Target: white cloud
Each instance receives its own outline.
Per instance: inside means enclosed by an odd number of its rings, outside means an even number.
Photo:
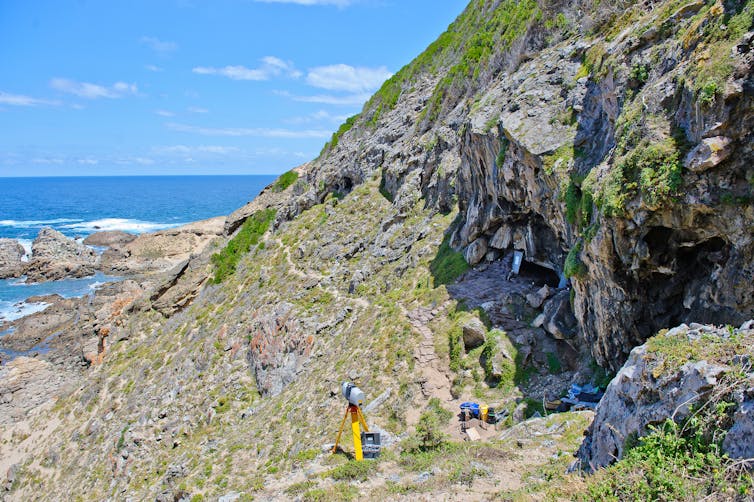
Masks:
[[[166,110],[156,110],[155,113],[160,116],[167,117],[174,117],[175,115],[174,113]]]
[[[264,81],[277,76],[284,75],[293,78],[298,78],[303,74],[297,70],[291,62],[287,62],[273,56],[267,56],[261,60],[261,64],[256,68],[248,68],[243,65],[227,66],[221,68],[211,67],[195,67],[192,71],[197,74],[210,75],[220,75],[235,80],[241,80]]]
[[[178,45],[174,42],[168,41],[162,41],[155,37],[145,36],[140,39],[140,43],[147,45],[154,51],[160,54],[165,55],[170,53],[178,49]]]
[[[176,123],[167,123],[166,126],[170,130],[195,134],[206,136],[248,137],[281,138],[289,139],[306,138],[327,138],[331,136],[331,131],[319,130],[302,130],[280,129],[252,128],[216,128],[202,127]]]
[[[306,79],[307,83],[312,86],[328,90],[349,92],[354,93],[364,93],[373,91],[380,87],[384,81],[391,77],[392,73],[384,66],[378,68],[356,67],[344,64],[337,64],[326,66],[316,67],[309,70]]]
[[[297,116],[286,120],[287,123],[294,124],[305,124],[315,122],[325,122],[342,123],[350,116],[346,115],[335,115],[323,110],[318,111],[305,116]]]
[[[262,3],[283,3],[301,5],[309,6],[324,5],[332,5],[340,7],[345,7],[351,5],[356,2],[353,0],[254,0],[255,2]]]
[[[15,106],[30,106],[53,105],[58,105],[60,102],[44,100],[23,95],[12,94],[0,91],[0,104]]]
[[[95,165],[99,164],[99,160],[89,157],[87,158],[81,158],[77,159],[77,163],[81,165]]]
[[[161,67],[151,64],[145,66],[146,69],[153,72],[161,72],[165,70]]]
[[[300,102],[345,106],[361,106],[371,97],[371,93],[364,93],[344,95],[341,96],[325,94],[304,96],[292,94],[286,91],[275,91],[275,94]]]
[[[75,95],[82,98],[91,99],[107,98],[112,99],[122,98],[128,95],[135,95],[139,92],[136,85],[123,82],[117,82],[108,87],[96,84],[85,82],[79,82],[62,78],[53,78],[50,82],[51,87],[59,91]]]
[[[189,146],[185,145],[173,145],[171,146],[156,147],[152,150],[158,154],[172,155],[175,154],[183,155],[206,154],[227,155],[240,152],[240,149],[236,147],[211,145]]]
[[[207,113],[210,111],[208,109],[204,108],[191,106],[187,108],[187,111],[191,113],[195,113],[202,114]]]
[[[60,165],[64,163],[63,159],[59,157],[38,157],[30,159],[33,164],[53,165]]]

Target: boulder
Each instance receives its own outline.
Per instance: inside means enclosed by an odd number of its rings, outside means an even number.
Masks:
[[[94,274],[97,261],[97,255],[93,250],[78,242],[49,227],[42,228],[32,244],[32,257],[25,271],[29,282],[42,282],[62,279],[68,277],[84,277]]]
[[[475,265],[481,262],[485,257],[487,253],[488,249],[488,245],[486,239],[480,238],[471,243],[465,250],[465,258],[469,265]]]
[[[471,318],[463,323],[462,328],[464,346],[467,352],[481,346],[485,343],[487,330],[485,325],[477,318]]]
[[[728,158],[731,152],[730,144],[732,139],[722,136],[715,136],[717,137],[706,138],[698,145],[687,154],[685,161],[685,167],[691,171],[696,173],[703,172],[718,165]]]
[[[0,279],[12,277],[17,277],[22,274],[24,265],[23,260],[25,253],[25,249],[17,240],[13,239],[2,238],[0,241]]]
[[[83,242],[85,245],[105,247],[112,247],[129,243],[136,239],[136,235],[121,231],[103,231],[94,233],[85,238]]]
[[[546,285],[541,288],[535,293],[531,293],[526,295],[526,299],[531,307],[537,309],[541,307],[545,300],[551,296],[552,292],[551,288]]]
[[[544,329],[556,339],[564,340],[573,338],[577,333],[578,324],[571,308],[569,290],[562,290],[554,296],[545,304],[543,313],[544,317],[544,321],[543,325]]]
[[[742,361],[742,355],[732,355],[725,351],[704,353],[704,347],[713,347],[730,336],[726,329],[707,326],[696,329],[684,325],[657,336],[674,340],[669,346],[679,346],[673,352],[671,363],[667,354],[650,352],[648,343],[635,348],[622,368],[611,382],[596,409],[596,415],[577,454],[582,470],[591,471],[605,467],[623,456],[625,441],[631,437],[640,437],[649,433],[649,426],[663,423],[666,419],[671,418],[680,423],[711,396],[719,385],[726,385],[726,374],[741,374],[742,365],[751,368]],[[732,458],[751,458],[754,454],[754,373],[748,373],[739,390],[733,393],[737,406],[730,429],[723,444],[723,450]],[[686,339],[690,343],[700,339],[700,332],[705,334],[706,345],[697,344],[696,360],[678,361],[677,357],[685,353],[681,347]],[[754,330],[739,329],[737,334],[748,347],[754,339]]]

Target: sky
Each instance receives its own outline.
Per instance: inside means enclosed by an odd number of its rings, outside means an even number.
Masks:
[[[278,174],[315,157],[334,131],[349,116],[359,112],[363,104],[382,82],[425,49],[462,11],[468,0],[0,0],[0,176],[71,176],[209,174]]]

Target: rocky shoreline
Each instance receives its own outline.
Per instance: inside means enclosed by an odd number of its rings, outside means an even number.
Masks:
[[[186,271],[191,256],[202,253],[224,234],[225,216],[191,223],[174,229],[136,235],[119,232],[97,232],[80,242],[50,228],[43,228],[33,243],[31,255],[26,262],[24,248],[14,239],[0,239],[0,278],[26,278],[26,282],[42,282],[91,276],[98,272],[119,278],[118,282],[109,282],[95,289],[91,294],[76,298],[65,298],[57,294],[29,297],[24,302],[46,304],[43,310],[0,325],[0,403],[4,404],[0,413],[0,424],[17,418],[29,410],[57,395],[63,388],[79,385],[87,367],[101,363],[108,346],[108,337],[116,326],[122,326],[122,315],[140,307],[140,300],[157,298]],[[97,253],[91,246],[105,247],[104,251]],[[29,392],[35,396],[34,400],[27,399]]]

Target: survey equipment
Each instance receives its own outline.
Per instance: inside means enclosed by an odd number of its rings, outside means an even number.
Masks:
[[[362,412],[361,407],[365,398],[363,391],[350,382],[343,382],[341,388],[342,394],[348,403],[345,414],[341,423],[332,452],[336,453],[338,448],[341,436],[345,426],[346,421],[349,415],[351,416],[351,425],[355,452],[354,455],[356,460],[360,461],[364,459],[364,452],[362,446],[362,435],[360,427],[363,427],[365,433],[370,433]],[[374,446],[377,446],[377,454],[379,451],[379,435],[376,436],[376,443],[374,434],[364,437],[369,439],[369,448],[370,458],[374,458],[373,454]]]

